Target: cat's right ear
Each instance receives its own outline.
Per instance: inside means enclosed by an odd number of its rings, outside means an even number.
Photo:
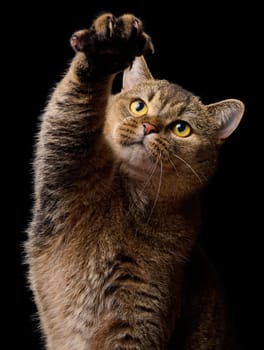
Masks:
[[[149,69],[145,60],[143,56],[135,57],[135,58],[133,62],[132,67],[128,67],[123,73],[123,81],[122,90],[124,91],[132,89],[136,84],[141,82],[144,81],[153,79],[153,77],[149,70]]]
[[[244,113],[245,108],[243,103],[239,100],[235,99],[227,99],[214,104],[207,105],[208,112],[214,116],[218,127],[216,135],[219,143],[220,143],[229,137],[238,126]]]

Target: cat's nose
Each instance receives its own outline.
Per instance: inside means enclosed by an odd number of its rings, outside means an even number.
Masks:
[[[143,122],[144,134],[144,135],[148,135],[152,133],[157,133],[157,131],[158,131],[156,126],[147,122],[145,122],[144,124]]]

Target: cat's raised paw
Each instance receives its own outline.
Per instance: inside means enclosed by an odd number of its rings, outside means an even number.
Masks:
[[[80,51],[85,53],[90,61],[90,63],[95,63],[109,72],[112,72],[122,70],[130,65],[136,56],[145,55],[148,51],[153,52],[154,48],[150,36],[144,32],[142,21],[138,18],[131,14],[125,14],[117,18],[112,13],[104,13],[95,19],[90,28],[75,32],[71,38],[71,45],[76,52]]]

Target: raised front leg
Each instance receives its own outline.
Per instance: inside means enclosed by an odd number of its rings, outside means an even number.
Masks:
[[[107,13],[100,16],[96,19],[90,28],[76,32],[71,39],[71,44],[76,53],[66,74],[54,90],[42,119],[41,128],[38,139],[35,164],[35,196],[36,200],[31,233],[36,233],[40,235],[56,231],[55,227],[61,227],[75,203],[91,203],[95,206],[94,197],[99,203],[110,184],[114,161],[111,148],[103,138],[102,132],[105,116],[105,111],[114,75],[129,66],[135,57],[153,49],[150,38],[143,30],[141,21],[132,15],[126,15],[116,18],[111,14]]]

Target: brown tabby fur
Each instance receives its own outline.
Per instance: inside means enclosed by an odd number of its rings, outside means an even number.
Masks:
[[[194,94],[164,80],[154,80],[142,56],[153,49],[150,37],[143,31],[141,21],[131,15],[124,15],[117,19],[111,14],[103,14],[96,19],[90,29],[77,32],[72,37],[71,44],[76,53],[67,72],[52,94],[42,118],[35,155],[35,200],[26,249],[30,283],[34,296],[47,349],[54,350],[171,349],[202,350],[232,349],[224,297],[216,277],[206,258],[195,244],[199,226],[199,193],[215,170],[221,144],[236,128],[243,114],[243,102],[232,99],[205,106]],[[129,110],[130,103],[139,98],[147,103],[148,111],[143,117],[134,116]],[[188,123],[193,130],[189,137],[180,137],[172,133],[173,127],[179,119]],[[112,96],[111,92],[113,80],[117,73],[124,71],[123,91]]]

